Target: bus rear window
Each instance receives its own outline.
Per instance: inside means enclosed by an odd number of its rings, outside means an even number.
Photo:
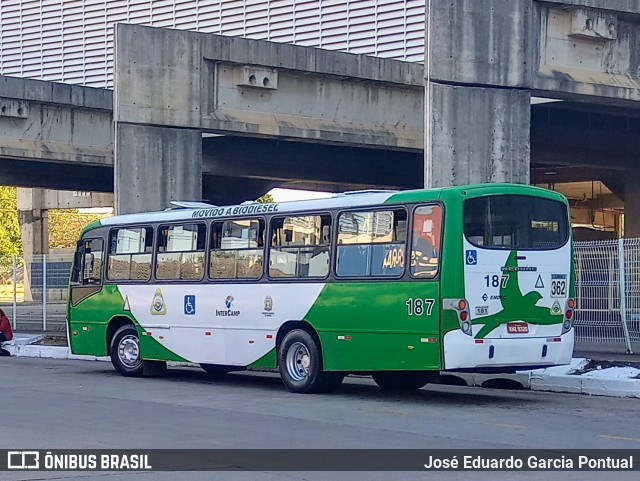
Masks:
[[[464,204],[464,235],[471,244],[480,247],[500,249],[538,250],[553,249],[560,247],[565,244],[568,238],[568,217],[566,207],[563,203],[546,199],[528,196],[505,195],[474,198],[466,200]]]

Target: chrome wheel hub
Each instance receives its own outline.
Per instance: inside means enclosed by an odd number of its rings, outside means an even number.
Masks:
[[[135,368],[141,362],[140,357],[139,341],[136,335],[125,335],[120,341],[118,345],[118,356],[123,365],[129,368]]]
[[[295,381],[302,381],[308,377],[311,360],[310,354],[308,349],[302,342],[295,342],[288,349],[286,357],[286,366],[288,375]]]

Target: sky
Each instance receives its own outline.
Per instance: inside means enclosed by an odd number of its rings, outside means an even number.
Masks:
[[[332,197],[334,194],[325,192],[321,192],[276,188],[275,188],[269,192],[274,198],[275,202],[283,202],[299,200],[306,200]]]

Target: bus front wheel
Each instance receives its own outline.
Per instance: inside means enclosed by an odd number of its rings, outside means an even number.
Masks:
[[[315,393],[331,391],[340,385],[344,377],[343,373],[327,372],[323,371],[321,352],[318,344],[312,336],[305,330],[295,329],[286,334],[278,350],[278,368],[283,382],[290,391],[296,393]]]
[[[412,371],[380,371],[372,374],[373,379],[380,388],[385,391],[402,391],[419,389],[425,386],[430,381],[432,376],[430,372]]]
[[[110,355],[113,366],[122,376],[133,377],[143,376],[143,362],[140,355],[140,349],[138,333],[135,327],[131,324],[127,324],[118,329],[112,338],[110,346]]]

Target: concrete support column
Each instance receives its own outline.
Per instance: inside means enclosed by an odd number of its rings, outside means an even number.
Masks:
[[[114,155],[114,176],[116,213],[120,214],[160,210],[170,206],[170,200],[200,201],[202,197],[202,139],[200,130],[139,125],[117,122]]]
[[[625,173],[624,209],[624,238],[633,238],[640,237],[640,170],[634,169],[628,169]]]
[[[427,0],[425,72],[426,81],[425,110],[425,188],[485,182],[505,182],[528,183],[530,166],[530,96],[532,45],[533,1],[486,0],[482,1],[462,0],[451,2]]]
[[[530,150],[529,141],[530,111],[530,93],[522,90],[448,85],[430,82],[430,107],[427,111],[426,133],[429,155],[426,160],[425,184],[429,187],[472,184],[482,182],[501,182],[528,183]]]
[[[44,189],[17,188],[17,202],[23,247],[24,256],[29,260],[35,255],[47,254],[49,251],[49,233],[48,210],[44,208]]]

